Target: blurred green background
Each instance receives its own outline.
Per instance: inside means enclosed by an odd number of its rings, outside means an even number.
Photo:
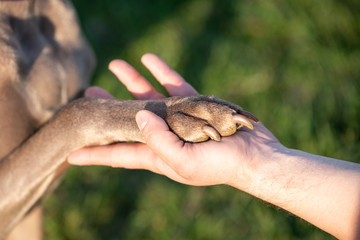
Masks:
[[[360,2],[356,0],[295,0],[291,1],[273,0],[262,1],[186,0],[100,0],[96,1],[74,0],[86,36],[96,52],[98,64],[92,83],[104,87],[118,98],[133,98],[106,68],[111,59],[120,58],[127,60],[163,91],[140,63],[140,58],[146,51],[158,54],[187,79],[201,94],[212,94],[242,106],[256,115],[278,138],[286,146],[318,154],[356,162],[360,161]],[[303,221],[239,191],[226,186],[198,187],[185,186],[145,171],[116,169],[105,167],[74,167],[66,174],[62,185],[45,200],[46,219],[45,223],[46,239],[204,239],[333,239],[329,235]]]

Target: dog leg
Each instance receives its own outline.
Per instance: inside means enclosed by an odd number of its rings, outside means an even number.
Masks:
[[[22,219],[20,223],[16,225],[16,226],[7,237],[6,239],[9,240],[23,240],[25,239],[40,240],[43,238],[42,219],[42,213],[43,211],[42,206],[37,206],[27,215]]]
[[[141,136],[138,131],[134,118],[136,112],[144,107],[144,103],[140,104],[135,101],[128,102],[112,100],[92,99],[81,99],[75,101],[64,108],[53,118],[11,153],[0,161],[0,175],[2,180],[0,183],[0,215],[2,218],[0,221],[0,239],[4,238],[10,231],[28,212],[33,206],[44,194],[53,182],[61,176],[63,171],[67,168],[67,164],[66,159],[69,153],[79,148],[86,146],[102,144],[107,144],[118,141],[141,140]]]
[[[243,116],[247,118],[247,125],[252,126],[249,120],[258,121],[255,117],[236,106],[214,97],[197,96],[195,97],[175,97],[162,100],[146,101],[132,101],[109,99],[85,98],[76,100],[65,107],[26,141],[0,162],[0,175],[2,179],[0,186],[0,214],[6,221],[0,221],[0,234],[8,233],[15,225],[44,194],[55,180],[59,178],[68,166],[66,159],[71,152],[82,147],[96,145],[102,145],[116,142],[131,141],[144,142],[135,120],[135,116],[138,111],[144,109],[150,110],[164,119],[175,133],[184,140],[193,142],[204,141],[214,136],[214,131],[218,137],[214,140],[220,140],[220,136],[227,136],[236,132],[239,126],[238,116]]]

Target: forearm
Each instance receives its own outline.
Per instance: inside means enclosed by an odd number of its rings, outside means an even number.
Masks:
[[[359,237],[360,219],[360,165],[354,163],[318,156],[295,150],[282,148],[281,151],[276,151],[270,155],[263,157],[260,164],[254,164],[248,175],[251,176],[251,182],[248,187],[238,185],[236,187],[249,193],[261,199],[284,209],[302,218],[320,228],[341,239],[355,239]]]

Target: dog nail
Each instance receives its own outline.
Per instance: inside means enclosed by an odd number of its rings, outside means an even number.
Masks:
[[[220,141],[221,140],[221,136],[218,132],[217,130],[210,126],[207,125],[203,127],[203,132],[212,139],[216,141]]]
[[[247,127],[250,129],[254,129],[253,125],[245,116],[236,114],[236,115],[233,116],[234,121],[239,124]]]

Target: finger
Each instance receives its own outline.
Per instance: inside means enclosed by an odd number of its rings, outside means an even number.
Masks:
[[[105,90],[99,87],[95,86],[93,87],[89,87],[85,92],[85,97],[96,97],[112,99],[115,98],[112,95]]]
[[[102,146],[86,147],[78,150],[71,153],[68,158],[68,162],[75,165],[100,165],[116,167],[120,167],[132,169],[145,169],[154,170],[148,163],[154,162],[157,157],[145,144],[139,143],[122,143],[112,145]]]
[[[166,89],[171,96],[191,96],[198,95],[197,91],[181,77],[178,73],[168,66],[166,62],[154,54],[148,53],[141,58],[142,62],[149,70],[154,76]]]
[[[162,146],[161,149],[166,149],[168,146],[171,151],[181,150],[184,142],[179,139],[175,134],[170,131],[168,126],[163,119],[149,111],[143,110],[136,113],[136,121],[143,136],[147,145],[151,148],[151,146],[156,146],[156,150],[160,146]],[[164,152],[160,150],[159,153],[164,153]],[[159,151],[155,151],[156,155]],[[167,154],[160,154],[165,155]]]
[[[149,170],[155,173],[164,175],[176,181],[186,184],[190,184],[190,182],[180,176],[171,168],[148,148],[149,147],[142,143],[121,143],[117,144],[105,146],[86,147],[71,153],[68,158],[68,163],[75,165],[83,166],[96,165],[107,166],[130,169],[140,169]]]
[[[136,118],[137,123],[147,146],[161,159],[177,172],[181,168],[186,165],[189,160],[189,146],[177,137],[174,133],[170,131],[167,125],[164,120],[153,113],[149,111],[143,110],[137,113]]]
[[[122,60],[114,60],[109,63],[109,68],[116,76],[126,87],[133,95],[137,99],[160,99],[165,97],[156,90],[145,78],[141,75],[130,65],[126,62]]]

